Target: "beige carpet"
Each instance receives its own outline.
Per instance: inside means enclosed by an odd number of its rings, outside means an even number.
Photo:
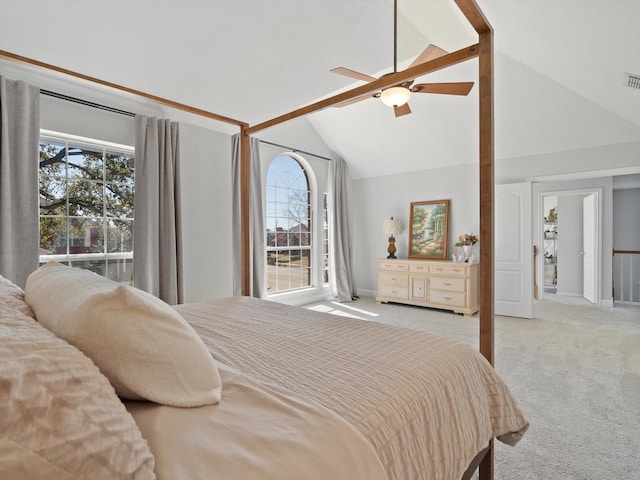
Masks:
[[[632,307],[601,308],[590,306],[586,301],[549,295],[534,305],[534,319],[521,319],[510,317],[495,317],[495,366],[518,399],[531,424],[529,431],[515,449],[497,442],[495,454],[495,479],[500,480],[536,479],[567,480],[640,479],[640,309]],[[478,315],[471,318],[438,310],[391,304],[377,304],[373,298],[364,297],[357,301],[346,303],[321,302],[306,307],[317,310],[425,330],[458,339],[477,347]]]

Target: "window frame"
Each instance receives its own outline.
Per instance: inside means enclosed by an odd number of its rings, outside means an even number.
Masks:
[[[133,262],[133,243],[130,251],[122,252],[108,252],[108,219],[115,219],[131,222],[131,230],[133,234],[133,224],[134,220],[133,211],[131,217],[114,217],[107,214],[107,197],[104,187],[107,183],[113,183],[124,186],[131,185],[135,192],[135,169],[133,175],[133,185],[122,182],[115,182],[107,179],[107,173],[106,156],[111,153],[122,154],[135,158],[135,146],[121,144],[44,129],[40,129],[39,136],[39,146],[48,141],[64,144],[67,149],[67,163],[69,146],[78,146],[84,148],[101,150],[103,155],[102,180],[79,180],[83,181],[94,181],[102,184],[102,212],[100,216],[88,217],[73,216],[69,215],[69,192],[65,191],[65,199],[67,211],[65,216],[53,215],[42,215],[39,210],[39,224],[41,218],[65,218],[67,222],[66,229],[66,253],[52,253],[39,255],[39,264],[55,261],[73,266],[78,266],[84,262],[97,261],[104,261],[104,275],[108,277],[109,269],[109,263],[126,261],[131,260],[131,269]],[[98,218],[103,221],[102,232],[104,243],[102,252],[80,253],[70,253],[71,240],[69,220],[79,218]],[[65,184],[69,183],[70,178],[67,166],[65,172]],[[38,180],[40,181],[41,171],[38,167]],[[39,232],[38,244],[41,245],[41,237]]]

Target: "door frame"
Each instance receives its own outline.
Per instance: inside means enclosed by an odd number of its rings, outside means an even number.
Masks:
[[[596,202],[596,217],[594,223],[597,233],[595,237],[594,281],[596,302],[593,306],[600,306],[602,302],[601,280],[602,264],[602,242],[603,189],[598,187],[570,190],[549,190],[537,192],[537,197],[535,203],[535,209],[533,219],[534,242],[539,246],[544,245],[544,219],[543,221],[544,213],[543,209],[544,197],[549,196],[563,196],[586,195],[595,194]],[[539,297],[544,296],[544,288],[540,289],[544,279],[544,256],[539,254],[536,259],[536,283],[542,293]],[[541,251],[540,246],[537,250]]]

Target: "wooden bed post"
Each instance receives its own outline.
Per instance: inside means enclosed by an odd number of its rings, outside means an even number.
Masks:
[[[467,19],[479,35],[479,158],[480,222],[480,240],[482,247],[482,254],[480,258],[480,289],[479,336],[479,349],[483,356],[493,365],[494,361],[494,196],[494,128],[493,97],[493,30],[475,0],[454,0]],[[493,439],[486,454],[479,467],[479,480],[494,480],[494,460]]]

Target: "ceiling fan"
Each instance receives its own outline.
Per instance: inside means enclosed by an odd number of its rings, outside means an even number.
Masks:
[[[425,93],[459,95],[467,95],[473,86],[473,82],[424,83],[412,85],[415,79],[411,79],[403,83],[386,88],[379,92],[354,98],[336,105],[338,107],[349,105],[371,97],[380,98],[385,105],[392,106],[396,117],[402,116],[411,113],[411,109],[407,103],[412,93]],[[447,54],[448,52],[430,43],[425,49],[412,63],[408,68],[424,63]],[[331,69],[332,72],[368,82],[377,80],[377,78],[343,67]],[[394,0],[394,69],[393,73],[397,73],[397,0]],[[381,78],[389,74],[384,74]]]

